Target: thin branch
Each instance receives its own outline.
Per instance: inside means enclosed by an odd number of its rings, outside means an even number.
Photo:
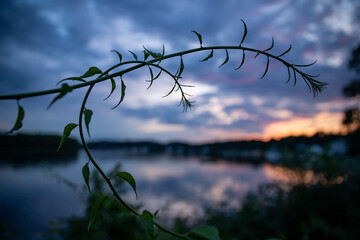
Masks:
[[[281,62],[286,66],[291,68],[301,75],[304,75],[304,73],[294,66],[297,66],[286,61],[279,56],[274,55],[265,51],[260,50],[241,46],[212,46],[206,47],[196,48],[175,53],[166,55],[159,59],[153,59],[136,65],[114,73],[105,75],[105,76],[83,83],[71,85],[72,90],[92,85],[124,74],[133,71],[149,64],[158,62],[158,61],[176,57],[196,52],[212,50],[223,49],[230,49],[247,51],[261,54],[274,59]],[[56,93],[60,93],[61,88],[52,89],[27,93],[16,94],[6,95],[0,95],[0,100],[11,99],[19,99],[38,96],[47,95]],[[113,70],[121,66],[135,61],[129,61],[127,62],[123,62],[115,65],[110,68],[104,73],[108,73]]]
[[[97,163],[92,156],[92,155],[88,147],[84,137],[82,122],[83,114],[87,100],[95,84],[92,84],[88,89],[84,97],[79,113],[79,122],[78,124],[79,128],[79,132],[82,145],[89,159],[96,169],[101,175],[106,182],[114,196],[122,205],[136,216],[140,216],[141,214],[139,213],[132,207],[123,200],[117,192],[114,187],[110,180]],[[164,227],[160,224],[154,221],[154,223],[158,228],[167,233],[181,239],[187,240],[191,240],[193,239],[183,235],[175,232],[168,229]]]

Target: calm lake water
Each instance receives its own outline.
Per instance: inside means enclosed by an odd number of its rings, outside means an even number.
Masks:
[[[101,167],[108,173],[116,164],[121,164],[121,170],[130,172],[136,180],[139,199],[137,201],[129,185],[124,186],[129,190],[124,197],[127,201],[138,204],[143,203],[145,208],[153,212],[160,208],[160,214],[166,218],[171,219],[177,216],[184,217],[188,216],[195,217],[201,217],[205,207],[223,208],[226,202],[226,208],[240,208],[242,199],[250,192],[255,191],[259,185],[276,181],[283,181],[284,177],[278,167],[267,164],[255,165],[231,162],[219,159],[215,161],[206,161],[198,157],[176,157],[165,155],[152,156],[128,155],[114,151],[96,151],[93,156],[98,160]],[[0,163],[0,224],[8,229],[16,230],[18,234],[16,239],[42,239],[42,234],[49,226],[49,222],[84,214],[85,205],[82,200],[84,196],[84,182],[82,178],[81,170],[88,158],[80,151],[76,159],[72,160],[21,165],[14,165],[7,163]]]

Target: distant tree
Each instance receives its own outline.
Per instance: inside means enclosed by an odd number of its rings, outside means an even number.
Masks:
[[[352,55],[351,58],[349,62],[349,68],[356,71],[358,74],[357,78],[352,81],[347,85],[343,88],[343,95],[347,98],[355,98],[360,96],[360,44],[352,51]],[[360,111],[359,106],[355,106],[355,107],[350,108],[345,111],[344,114],[343,124],[345,125],[349,133],[350,132],[356,132],[360,131]]]
[[[360,73],[360,44],[353,50],[352,55],[352,56],[349,62],[349,68],[350,68],[354,70],[358,73]]]

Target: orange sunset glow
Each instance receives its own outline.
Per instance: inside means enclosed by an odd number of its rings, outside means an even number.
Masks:
[[[341,124],[343,117],[343,113],[340,112],[336,113],[324,112],[320,112],[311,118],[299,117],[295,117],[288,120],[282,120],[273,122],[269,124],[264,128],[263,136],[263,140],[278,139],[290,136],[301,136],[299,135],[311,136],[318,132],[329,133],[341,133],[343,128]]]

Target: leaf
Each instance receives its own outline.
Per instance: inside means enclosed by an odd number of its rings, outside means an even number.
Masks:
[[[119,52],[115,50],[111,50],[111,52],[115,52],[118,56],[121,64],[122,61],[122,56]]]
[[[269,64],[269,56],[267,56],[267,62],[265,71],[260,79],[263,79],[261,78],[265,77],[266,73],[268,72]]]
[[[316,75],[304,74],[305,75],[308,77],[315,78],[319,77],[321,75],[319,74]]]
[[[148,89],[152,86],[154,79],[153,71],[152,70],[150,66],[148,64],[148,67],[150,74],[151,79],[149,80],[145,80],[151,83],[149,85],[147,88]]]
[[[291,44],[290,46],[286,51],[276,57],[279,57],[283,56],[291,50],[292,46]]]
[[[121,96],[120,100],[117,105],[112,108],[113,109],[114,109],[120,105],[120,104],[123,100],[125,96],[126,85],[124,83],[122,79],[121,81]]]
[[[138,60],[138,58],[136,54],[129,50],[128,50],[133,56],[136,61]]]
[[[153,73],[153,72],[150,66],[148,65],[149,72],[150,72],[151,80],[152,82],[154,78]]]
[[[93,76],[97,74],[101,74],[102,72],[99,68],[92,66],[94,67],[90,67],[88,71],[79,78],[85,78]]]
[[[239,46],[241,46],[245,39],[247,35],[247,28],[246,24],[243,20],[242,18],[241,20],[244,26],[244,33],[243,37]]]
[[[48,106],[47,109],[49,109],[55,102],[63,97],[68,93],[72,91],[72,89],[68,84],[64,83],[62,85],[59,93],[52,101]]]
[[[130,184],[130,185],[133,189],[135,193],[136,197],[136,199],[138,198],[136,188],[136,184],[135,180],[131,174],[127,172],[118,172],[113,176],[117,176],[121,178]]]
[[[312,63],[304,65],[295,64],[292,66],[299,67],[308,67],[313,65],[318,61],[316,60]]]
[[[180,59],[181,57],[179,72],[177,76],[180,77],[183,72],[184,68],[184,65],[183,60],[181,55]]]
[[[159,209],[157,209],[154,214],[154,217],[156,217],[159,212]]]
[[[297,80],[296,73],[295,69],[293,69],[294,81],[293,87],[294,85],[295,87]]]
[[[175,83],[171,90],[166,94],[167,95],[161,96],[164,98],[170,95],[174,90],[177,85],[176,83]]]
[[[161,74],[163,70],[160,70],[158,74],[154,77],[154,81],[155,79],[156,81],[157,77],[158,79]]]
[[[116,84],[114,79],[112,78],[110,79],[111,81],[112,88],[110,93],[104,100],[108,99],[112,94],[114,91],[116,87]]]
[[[207,57],[202,60],[199,61],[202,62],[209,60],[207,59],[209,59],[213,57],[213,50],[211,50],[211,52]]]
[[[181,87],[196,87],[192,85],[189,85],[181,84]],[[189,95],[189,94],[184,93],[184,94]]]
[[[239,68],[238,66],[235,70],[237,70],[241,68],[244,63],[245,59],[245,52],[243,49],[242,61],[240,65],[239,64]]]
[[[162,54],[151,51],[145,48],[145,46],[142,47],[146,50],[144,51],[148,52],[154,59],[159,58],[163,57],[162,56]]]
[[[89,136],[90,138],[89,128],[89,124],[91,120],[91,118],[93,114],[92,110],[86,109],[84,109],[84,115],[85,125]]]
[[[195,31],[191,31],[196,34],[199,40],[200,44],[200,48],[202,48],[202,37],[200,33],[199,35],[199,33]]]
[[[80,77],[71,77],[63,79],[56,83],[56,85],[57,85],[63,82],[68,80],[77,81],[86,82],[86,80],[85,80]]]
[[[162,54],[161,54],[163,58],[165,54],[165,47],[163,43]]]
[[[271,50],[274,46],[274,37],[272,37],[272,43],[271,46],[267,49],[263,51],[265,52]]]
[[[150,55],[147,51],[143,51],[144,53],[144,60],[145,62]]]
[[[219,236],[218,230],[216,227],[208,226],[198,226],[194,228],[187,234],[189,234],[190,233],[200,237],[207,240],[221,240]]]
[[[288,76],[288,80],[284,83],[288,83],[290,80],[291,79],[290,68],[291,67],[287,66]]]
[[[17,102],[18,106],[18,113],[16,121],[12,129],[8,132],[6,133],[8,134],[20,129],[22,126],[22,120],[24,119],[25,113],[23,107],[19,105],[19,102]]]
[[[155,79],[156,80],[161,75],[162,71],[161,69],[158,74],[154,77],[153,76],[151,68],[149,66],[150,70],[151,78],[153,79],[149,80],[145,80],[151,83],[149,85],[147,88],[148,89],[151,87]]]
[[[308,84],[308,80],[305,76],[301,75],[304,81],[307,85],[309,89],[309,92],[311,92],[311,88],[312,89],[309,83]]]
[[[82,174],[86,184],[89,191],[90,192],[91,192],[89,184],[90,171],[89,168],[89,161],[83,166],[82,170]]]
[[[218,67],[220,68],[221,67],[228,62],[229,58],[228,50],[226,49],[225,48],[226,54],[226,58],[224,62]]]
[[[90,214],[90,218],[88,226],[88,230],[89,232],[90,228],[96,217],[96,215],[98,211],[102,205],[105,200],[110,196],[107,195],[101,195],[97,200],[93,206],[92,207]]]
[[[139,216],[140,220],[140,221],[142,225],[145,230],[145,231],[149,237],[149,239],[154,239],[154,226],[153,217],[151,213],[149,211],[145,210],[144,210],[142,214]]]
[[[69,135],[70,137],[71,132],[74,128],[78,126],[79,125],[72,123],[70,123],[66,125],[63,132],[63,135],[58,148],[57,150],[58,152],[61,147],[63,143],[66,139]]]

